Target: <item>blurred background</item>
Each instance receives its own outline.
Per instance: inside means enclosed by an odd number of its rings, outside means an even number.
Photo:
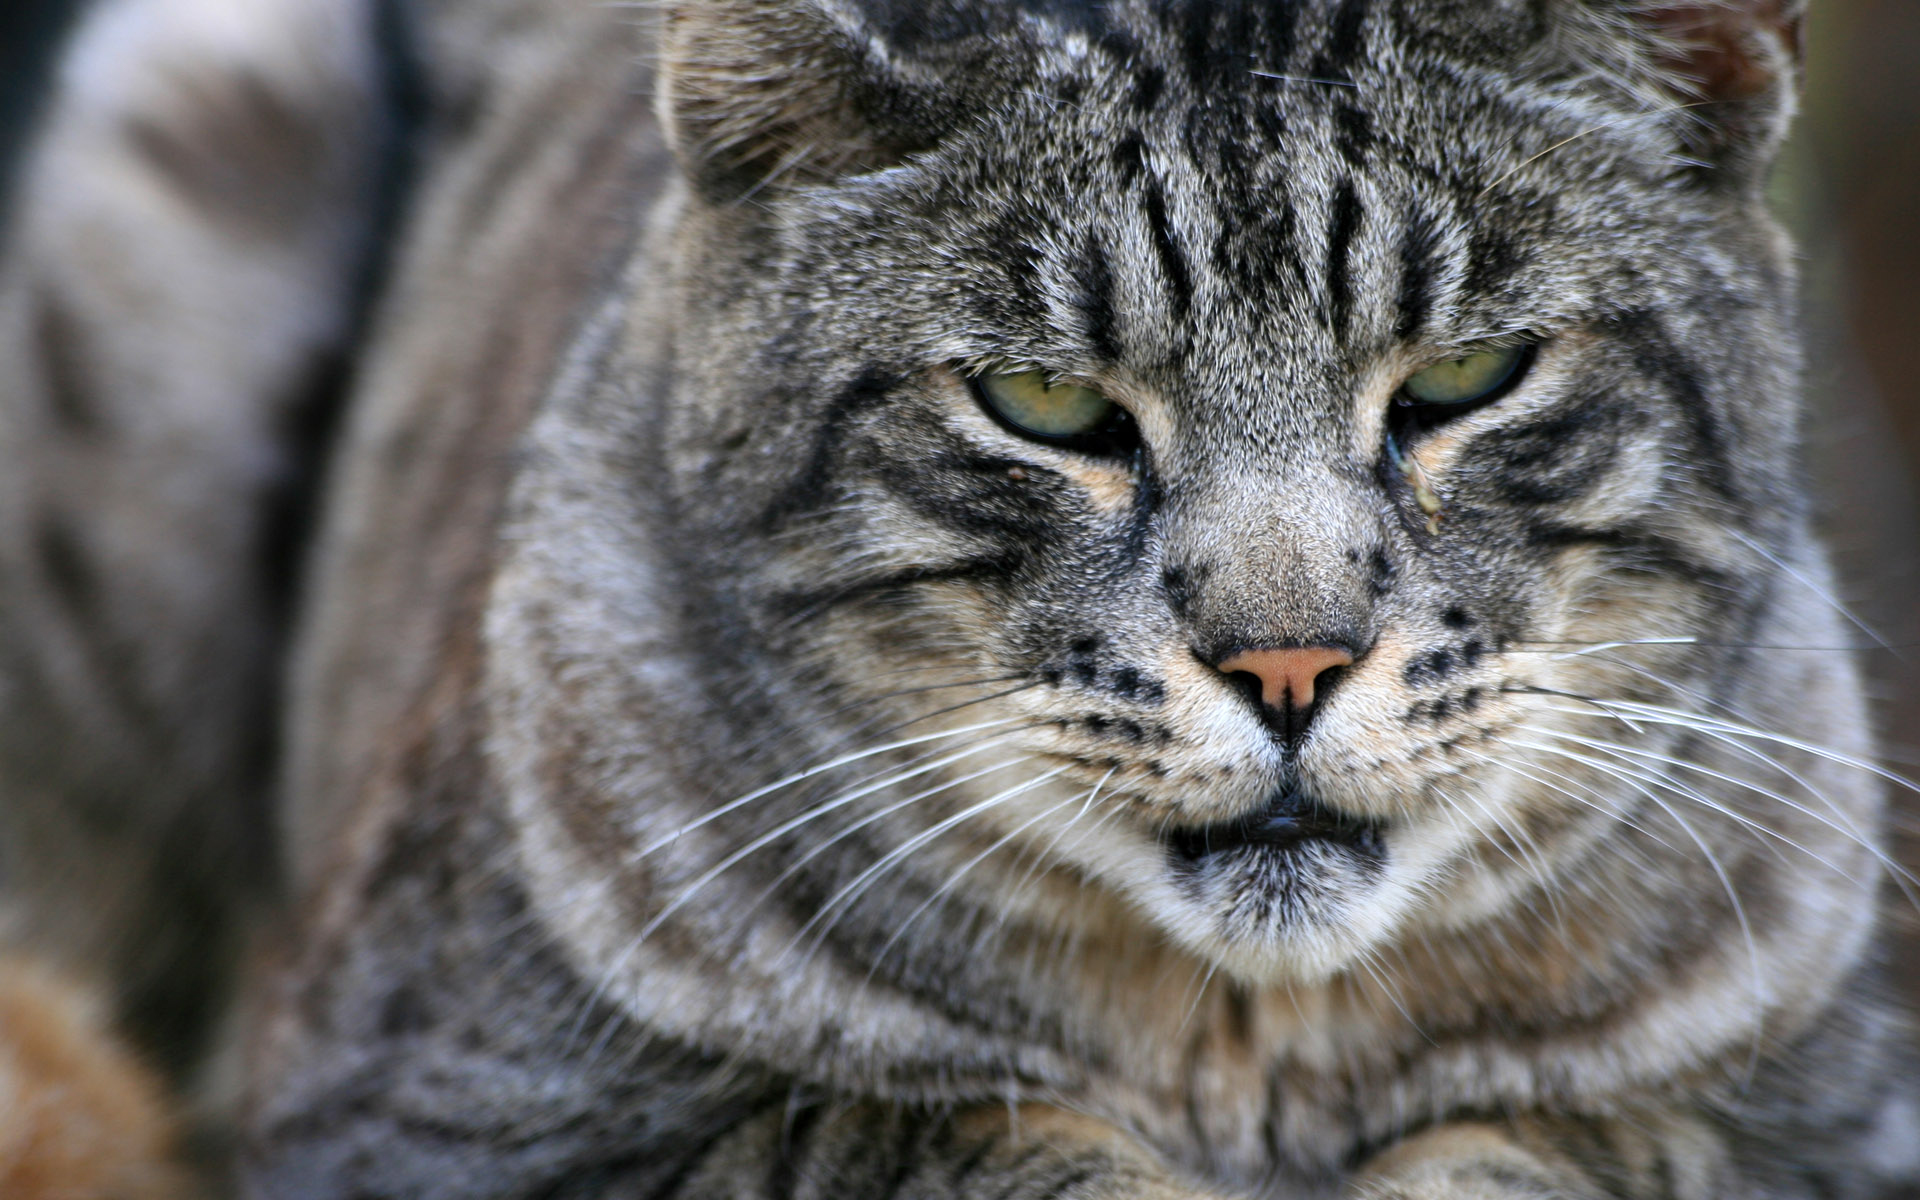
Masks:
[[[1920,167],[1920,4],[1913,0],[1813,0],[1808,36],[1808,76],[1801,123],[1775,180],[1776,202],[1802,242],[1809,333],[1807,369],[1809,464],[1825,531],[1838,563],[1845,602],[1888,649],[1870,650],[1862,657],[1871,677],[1888,765],[1909,778],[1920,778],[1920,489]],[[1908,794],[1898,808],[1902,859],[1920,872],[1920,796]],[[1909,994],[1920,998],[1920,915],[1904,905],[1905,951],[1900,967]]]
[[[1841,568],[1844,601],[1863,624],[1862,644],[1885,643],[1864,653],[1892,768],[1920,776],[1920,457],[1920,3],[1915,0],[1813,0],[1804,116],[1776,180],[1776,201],[1803,245],[1808,316],[1809,463],[1824,524]],[[0,0],[0,201],[40,101],[59,40],[84,0]],[[1908,797],[1901,836],[1906,860],[1920,870],[1920,797]],[[1913,994],[1920,995],[1920,921],[1909,911],[1910,949],[1903,966]]]
[[[32,126],[32,117],[50,66],[49,56],[79,5],[77,0],[0,0],[0,189],[6,186],[22,142]]]

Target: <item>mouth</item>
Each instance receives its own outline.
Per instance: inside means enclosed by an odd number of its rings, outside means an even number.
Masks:
[[[1196,867],[1217,856],[1246,851],[1258,855],[1286,856],[1314,849],[1345,850],[1365,861],[1378,862],[1385,854],[1383,825],[1335,812],[1296,788],[1277,792],[1264,808],[1235,819],[1193,828],[1172,829],[1162,833],[1162,841],[1178,863]]]

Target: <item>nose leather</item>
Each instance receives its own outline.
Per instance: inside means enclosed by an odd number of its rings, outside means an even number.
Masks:
[[[1294,648],[1264,648],[1239,652],[1219,662],[1216,669],[1229,674],[1245,672],[1260,680],[1262,702],[1267,708],[1277,710],[1305,710],[1313,706],[1316,680],[1326,671],[1351,664],[1354,660],[1350,653],[1337,647],[1298,647]]]

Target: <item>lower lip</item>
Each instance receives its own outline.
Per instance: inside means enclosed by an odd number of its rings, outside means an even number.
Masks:
[[[1270,803],[1264,810],[1248,816],[1197,828],[1168,830],[1161,838],[1175,856],[1196,864],[1210,857],[1239,850],[1265,851],[1282,854],[1315,846],[1342,848],[1368,859],[1379,859],[1385,850],[1380,826],[1337,814],[1296,792],[1291,792]]]

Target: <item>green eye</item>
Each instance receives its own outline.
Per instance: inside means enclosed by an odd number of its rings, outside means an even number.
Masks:
[[[1089,439],[1103,440],[1127,420],[1125,411],[1097,391],[1070,383],[1049,381],[1044,371],[1032,370],[975,376],[974,383],[981,400],[991,413],[1019,432],[1041,440],[1082,446]]]
[[[1531,346],[1489,347],[1457,359],[1435,365],[1408,378],[1402,388],[1404,402],[1438,406],[1461,406],[1492,399],[1516,381],[1529,355]]]

